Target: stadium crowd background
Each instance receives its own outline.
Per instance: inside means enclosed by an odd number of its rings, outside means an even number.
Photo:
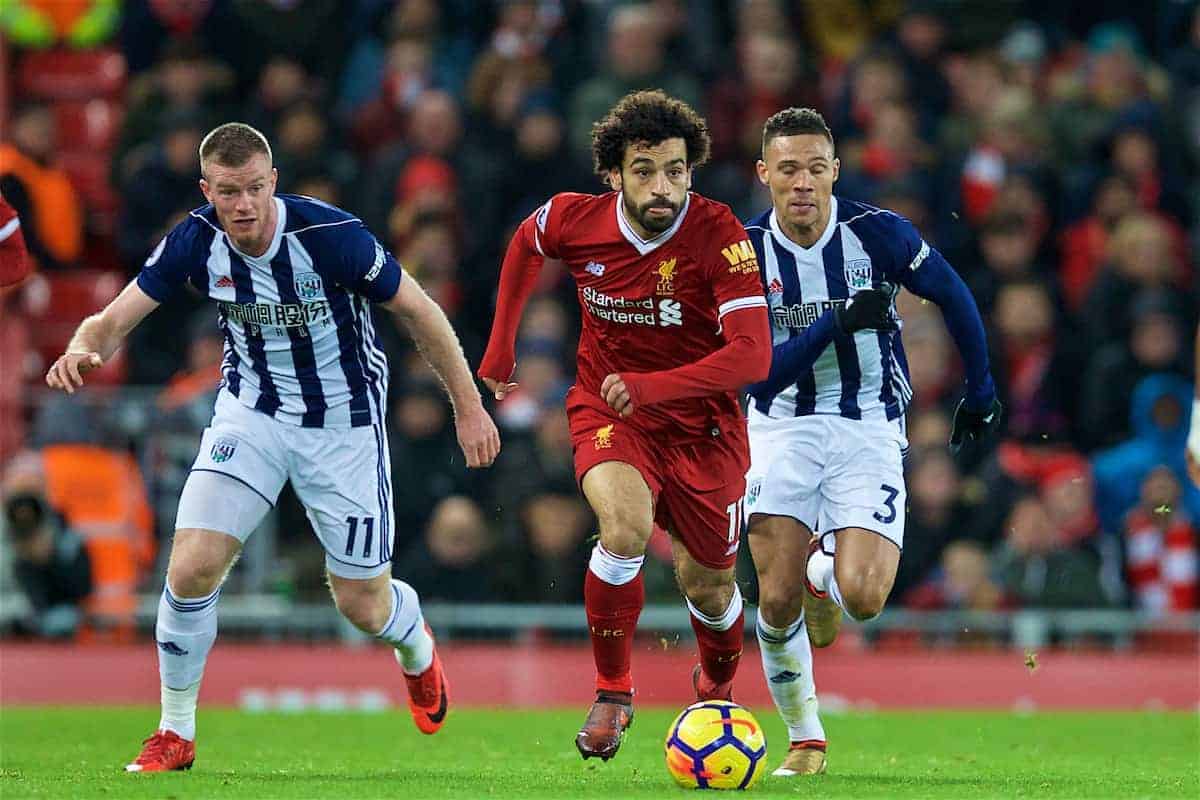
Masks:
[[[996,447],[957,461],[947,453],[949,414],[962,391],[957,355],[935,308],[904,295],[901,308],[916,400],[908,415],[909,528],[892,603],[927,609],[1132,607],[1158,612],[1196,609],[1200,494],[1186,479],[1183,455],[1192,392],[1200,196],[1200,11],[1195,3],[780,2],[367,0],[56,2],[21,1],[7,15],[0,190],[18,209],[39,274],[0,300],[0,450],[7,494],[40,486],[88,545],[97,592],[157,591],[176,498],[211,409],[222,351],[213,308],[184,295],[152,315],[82,399],[51,398],[40,378],[79,320],[114,295],[173,224],[199,204],[197,146],[208,128],[236,118],[261,128],[273,144],[281,191],[317,196],[357,213],[444,307],[475,366],[487,337],[501,256],[515,224],[555,191],[603,191],[590,169],[589,128],[627,90],[657,86],[696,105],[712,126],[713,161],[699,170],[694,188],[748,217],[770,202],[753,174],[764,119],[787,105],[814,106],[829,120],[842,164],[836,191],[907,215],[965,277],[983,312],[1007,420]],[[548,264],[520,331],[517,394],[495,409],[505,448],[491,471],[467,472],[455,441],[449,409],[433,377],[384,313],[378,315],[392,366],[390,426],[397,522],[394,570],[429,600],[579,603],[593,521],[574,484],[563,397],[570,383],[578,315],[570,278]],[[322,594],[322,553],[295,498],[285,491],[255,587],[315,600]],[[667,543],[657,534],[647,566],[650,599],[675,598]]]

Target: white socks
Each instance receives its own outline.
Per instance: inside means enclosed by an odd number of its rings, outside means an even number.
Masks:
[[[645,555],[627,557],[615,555],[598,543],[594,546],[589,563],[589,570],[604,582],[614,586],[621,586],[634,580],[643,566]]]
[[[813,658],[803,616],[786,628],[776,628],[766,623],[759,613],[756,630],[764,671],[772,698],[787,727],[791,742],[812,741],[825,741],[825,734],[818,715],[818,703],[813,672]]]
[[[418,596],[414,589],[405,582],[393,579],[391,583],[393,603],[388,621],[376,636],[394,647],[397,660],[406,674],[417,676],[425,671],[432,665],[434,642],[426,629]]]
[[[171,591],[169,585],[165,585],[160,601],[155,631],[162,689],[162,713],[159,728],[173,731],[183,738],[192,741],[195,737],[195,718],[198,692],[207,657],[215,641],[217,630],[216,607],[220,589],[202,598],[178,598]]]

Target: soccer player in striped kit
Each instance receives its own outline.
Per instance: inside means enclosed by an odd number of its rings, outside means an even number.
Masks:
[[[213,416],[180,499],[174,539],[156,626],[162,705],[161,722],[127,772],[190,769],[195,757],[195,710],[203,669],[217,632],[216,605],[223,580],[241,548],[290,479],[325,550],[329,582],[337,608],[355,626],[392,646],[407,684],[411,714],[422,733],[435,733],[443,724],[448,700],[447,683],[414,589],[391,576],[393,532],[390,464],[384,422],[389,370],[373,326],[372,302],[398,315],[443,381],[454,408],[458,440],[470,467],[490,466],[500,448],[499,435],[481,400],[457,338],[444,314],[355,216],[311,198],[275,194],[277,175],[266,138],[248,125],[228,122],[209,133],[200,145],[201,189],[210,204],[193,211],[156,246],[139,274],[107,308],[85,320],[45,378],[49,386],[74,394],[87,371],[100,367],[138,323],[185,282],[218,303],[218,323],[226,338],[222,380]]]
[[[759,259],[772,324],[773,356],[769,378],[749,388],[750,465],[745,503],[749,540],[761,587],[757,633],[769,689],[789,729],[791,747],[776,775],[812,774],[825,771],[825,735],[818,717],[810,644],[822,647],[834,641],[843,611],[861,621],[879,615],[895,578],[903,541],[906,493],[903,475],[904,415],[913,394],[893,303],[899,285],[939,305],[966,369],[966,393],[954,415],[951,448],[994,431],[1002,414],[989,369],[985,333],[976,305],[966,286],[938,251],[928,245],[908,220],[891,212],[833,195],[839,168],[832,135],[820,114],[810,109],[788,108],[772,116],[765,125],[758,176],[771,192],[773,207],[745,225]]]

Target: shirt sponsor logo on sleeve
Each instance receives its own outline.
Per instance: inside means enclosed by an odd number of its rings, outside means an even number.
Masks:
[[[908,267],[915,271],[920,266],[930,253],[930,246],[922,239],[920,249]]]
[[[758,273],[759,267],[753,246],[748,238],[723,248],[721,252],[729,264],[729,272],[735,274]]]
[[[386,259],[385,251],[380,243],[377,240],[374,244],[375,252],[375,257],[372,266],[363,278],[367,282],[371,282],[379,275]]]

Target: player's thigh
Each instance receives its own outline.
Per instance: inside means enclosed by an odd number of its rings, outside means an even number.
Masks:
[[[835,532],[837,542],[835,558],[835,573],[842,595],[850,601],[868,605],[876,614],[890,593],[898,568],[901,552],[895,543],[873,531],[857,528],[847,528]]]
[[[758,578],[760,612],[766,617],[769,624],[780,626],[788,624],[800,615],[808,546],[813,534],[806,525],[791,517],[757,514],[752,514],[747,525],[748,542]]]
[[[654,497],[645,477],[635,465],[622,461],[604,461],[593,466],[583,476],[581,488],[599,523],[601,543],[609,551],[622,556],[641,555],[652,531],[654,508]]]
[[[814,417],[774,420],[759,416],[749,430],[751,465],[746,477],[745,508],[747,515],[758,514],[793,517],[812,529],[817,526],[821,495],[820,490],[828,443],[823,436],[822,420]]]
[[[897,552],[903,545],[907,495],[903,470],[903,449],[906,443],[898,427],[890,423],[839,419],[835,420],[839,428],[840,449],[827,467],[821,486],[821,499],[818,529],[822,536],[822,546],[827,552],[842,548],[842,536],[830,537],[831,533],[853,528],[869,531],[889,541]]]
[[[681,586],[693,601],[716,585],[724,586],[719,596],[727,599],[732,590],[732,577],[743,527],[744,465],[735,454],[719,452],[698,455],[694,447],[690,452],[677,450],[671,454],[670,476],[660,495],[656,516],[657,522],[672,533],[677,571]]]
[[[289,445],[289,474],[293,487],[326,554],[326,568],[330,574],[349,579],[366,580],[389,572],[394,538],[391,471],[385,431],[381,424],[340,429],[294,429]]]
[[[213,419],[202,435],[199,450],[181,494],[176,515],[175,533],[168,569],[168,580],[173,592],[188,597],[211,592],[225,575],[245,540],[258,526],[277,498],[287,476],[278,439],[271,428],[273,420],[241,405],[236,399],[222,391],[218,397]]]

